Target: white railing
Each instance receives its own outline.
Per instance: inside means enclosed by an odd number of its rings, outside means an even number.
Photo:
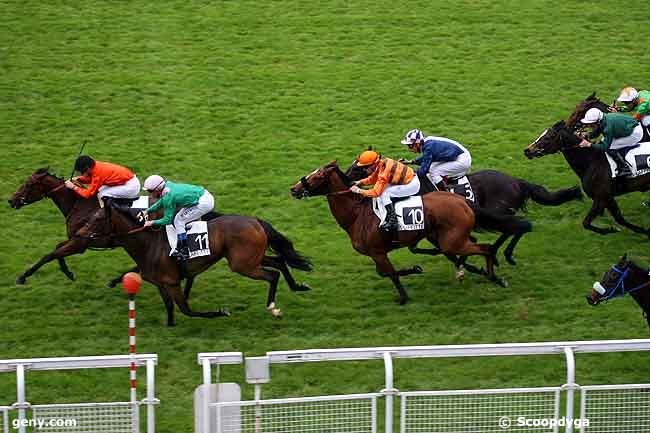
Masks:
[[[154,406],[160,402],[155,397],[155,366],[157,362],[157,355],[153,354],[135,355],[45,358],[0,360],[0,373],[16,372],[16,402],[7,410],[0,409],[3,415],[3,424],[4,432],[8,432],[8,410],[17,410],[18,433],[26,433],[26,424],[40,421],[42,426],[38,431],[45,432],[91,432],[95,433],[106,432],[118,432],[139,433],[139,407],[144,404],[147,409],[147,433],[155,433],[155,417]],[[146,368],[146,398],[133,402],[42,404],[34,405],[26,400],[26,373],[33,371],[93,369],[100,368],[126,368],[133,362]],[[73,423],[64,426],[49,424],[53,419]],[[28,420],[26,411],[32,411],[32,419]]]
[[[564,416],[566,433],[574,432],[574,394],[581,390],[580,419],[593,418],[593,422],[588,426],[581,425],[581,433],[620,432],[625,430],[611,428],[611,424],[625,418],[632,428],[629,432],[650,432],[650,393],[644,393],[648,385],[603,386],[581,387],[575,380],[575,354],[587,353],[650,351],[650,339],[634,340],[583,341],[533,343],[458,345],[295,350],[268,352],[264,358],[255,358],[256,363],[265,359],[268,364],[280,364],[343,361],[384,360],[385,386],[378,394],[385,400],[385,433],[392,433],[394,418],[393,411],[393,397],[401,397],[399,423],[401,433],[436,432],[467,432],[478,433],[500,431],[499,418],[507,415],[513,424],[517,417],[540,419],[560,419],[560,402],[563,395],[565,402]],[[472,357],[535,356],[540,355],[563,356],[566,363],[566,383],[551,387],[484,390],[402,392],[393,386],[393,359]],[[263,408],[268,400],[262,400],[259,382],[248,382],[256,384],[255,400],[251,402],[206,403],[205,414],[210,408],[239,407],[234,419],[241,423],[232,431],[249,431],[259,433],[278,430],[278,416],[271,416],[275,423],[272,430],[266,428]],[[199,362],[203,367],[205,384],[211,383],[210,365],[243,362],[241,352],[199,354]],[[244,429],[242,407],[257,407],[255,430]],[[310,418],[297,414],[305,431],[316,431],[323,426],[318,417]],[[547,426],[527,427],[523,430],[512,424],[509,431],[559,431],[557,427],[551,429]],[[291,405],[308,398],[273,400],[283,401],[285,417],[291,414]],[[222,419],[213,424],[220,433],[224,426]],[[347,416],[348,412],[342,408],[338,416]],[[211,433],[206,421],[204,433]],[[322,401],[332,396],[316,397]],[[370,425],[376,425],[375,419]]]

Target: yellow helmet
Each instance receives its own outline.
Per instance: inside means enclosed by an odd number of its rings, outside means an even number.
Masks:
[[[376,152],[372,150],[368,150],[361,153],[357,159],[357,166],[368,166],[373,164],[379,161],[380,155]]]

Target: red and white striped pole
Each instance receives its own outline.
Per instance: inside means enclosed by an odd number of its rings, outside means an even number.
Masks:
[[[136,324],[135,297],[141,286],[142,280],[139,274],[134,272],[129,272],[123,276],[122,281],[124,289],[128,295],[129,301],[129,351],[131,360],[130,369],[130,400],[134,407],[134,411],[138,411],[135,405],[137,403],[136,382],[136,364],[135,360],[136,350],[136,334],[135,336]]]

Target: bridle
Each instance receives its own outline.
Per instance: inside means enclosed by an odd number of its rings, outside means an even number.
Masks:
[[[44,197],[50,198],[53,193],[58,191],[65,187],[65,183],[62,183],[45,192],[42,191],[40,183],[36,183],[40,177],[44,177],[47,173],[46,174],[38,177],[33,176],[35,175],[30,176],[30,180],[34,182],[38,187],[39,191],[43,194],[43,198]],[[25,206],[34,203],[41,199],[30,201],[28,201],[24,195],[24,194],[17,198],[17,204],[20,204],[20,206]]]
[[[303,198],[312,196],[317,193],[309,184],[307,181],[309,177],[310,177],[315,173],[309,174],[311,175],[304,176],[299,180],[303,188],[301,195]],[[324,195],[328,196],[335,196],[344,194],[351,193],[350,188],[341,191],[331,192]],[[336,166],[337,174],[343,173]]]
[[[600,295],[598,302],[607,301],[616,297],[621,297],[627,294],[629,294],[646,287],[650,286],[650,280],[629,289],[626,288],[625,281],[630,272],[630,266],[631,262],[628,262],[626,266],[622,269],[615,265],[610,269],[619,275],[616,281],[612,286],[608,287],[603,286],[601,282],[594,283],[593,287]],[[600,292],[605,292],[601,294]]]

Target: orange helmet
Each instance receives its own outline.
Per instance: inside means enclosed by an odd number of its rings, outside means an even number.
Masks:
[[[379,161],[380,156],[376,151],[368,150],[361,153],[357,159],[357,166],[368,166],[373,164]]]

